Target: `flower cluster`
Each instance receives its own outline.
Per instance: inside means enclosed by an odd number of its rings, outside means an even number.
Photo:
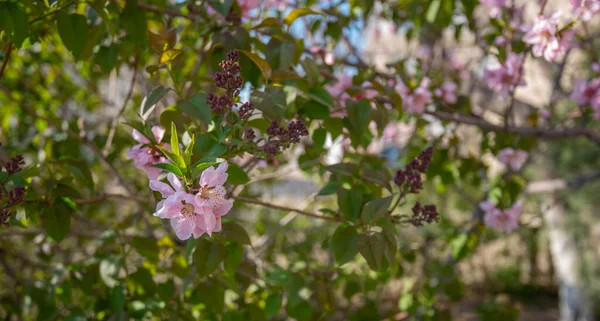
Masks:
[[[161,172],[161,169],[151,166],[153,165],[167,162],[167,159],[163,155],[161,151],[150,145],[150,140],[138,131],[134,129],[132,133],[133,137],[139,144],[136,145],[126,150],[127,158],[133,160],[136,167],[146,173],[149,179],[153,180],[157,179]],[[172,147],[167,143],[161,143],[165,133],[165,129],[160,126],[152,126],[152,132],[157,143],[162,147],[168,149]]]
[[[26,191],[25,187],[19,186],[13,187],[9,189],[6,185],[0,182],[0,199],[4,204],[0,206],[0,226],[10,227],[9,219],[14,213],[8,208],[10,207],[23,203]],[[24,159],[20,154],[5,161],[0,161],[0,170],[5,169],[9,176],[19,172],[23,169],[24,163]]]
[[[512,171],[516,172],[520,170],[523,166],[528,158],[528,152],[521,150],[516,150],[512,148],[505,148],[499,152],[498,156],[498,160],[505,165]]]
[[[520,216],[523,211],[522,203],[520,202],[515,203],[511,208],[501,210],[497,208],[495,204],[489,200],[480,203],[479,207],[484,211],[484,224],[489,227],[497,231],[508,233],[513,231],[518,228]]]
[[[433,154],[433,150],[431,146],[423,151],[414,159],[408,164],[404,170],[397,170],[394,181],[396,184],[410,193],[417,193],[423,189],[422,179],[421,174],[426,173],[432,160]]]
[[[584,80],[579,79],[575,80],[574,84],[574,88],[572,93],[571,98],[577,102],[581,107],[590,106],[594,112],[594,116],[596,119],[600,119],[600,77],[587,82]]]
[[[263,147],[263,151],[269,156],[274,156],[280,152],[283,149],[287,147],[291,144],[300,142],[301,137],[309,135],[308,129],[303,121],[300,120],[296,121],[290,121],[288,124],[288,129],[283,128],[277,121],[273,120],[267,129],[267,133],[269,136],[267,142]]]
[[[489,13],[490,17],[494,18],[498,18],[501,17],[502,13],[502,8],[506,6],[507,5],[506,0],[480,0],[480,3],[489,5],[490,7]]]
[[[509,53],[504,63],[500,64],[499,63],[488,67],[484,70],[484,81],[486,81],[490,87],[498,92],[505,97],[509,95],[512,88],[516,86],[523,86],[525,83],[521,74],[521,70],[525,56],[522,54]]]
[[[575,14],[579,16],[583,21],[590,21],[594,15],[600,13],[600,0],[571,0],[571,3],[573,6]]]
[[[360,86],[365,89],[360,91],[352,97],[347,91],[353,85],[351,76],[344,74],[334,85],[326,87],[331,96],[335,98],[337,102],[337,107],[341,110],[336,111],[331,114],[332,117],[336,117],[343,118],[346,114],[345,105],[347,100],[356,101],[366,98],[367,99],[371,99],[375,98],[378,94],[377,90],[371,89],[366,89],[369,85],[366,81]]]
[[[425,223],[430,224],[434,222],[439,222],[439,214],[435,205],[434,204],[422,206],[418,201],[412,208],[413,215],[410,219],[410,223],[416,226],[423,226]]]
[[[198,188],[188,192],[180,180],[172,172],[166,176],[170,184],[155,180],[150,181],[150,188],[155,191],[160,192],[164,199],[157,204],[154,216],[169,220],[172,227],[179,239],[185,240],[191,237],[197,238],[206,233],[211,236],[213,232],[221,231],[221,217],[227,214],[233,206],[233,201],[225,198],[227,192],[223,186],[228,176],[227,172],[228,162],[223,162],[217,168],[211,167],[204,170],[201,175]]]
[[[531,45],[532,45],[532,54],[536,57],[544,57],[544,59],[550,62],[554,61],[559,54],[563,54],[570,39],[571,32],[563,32],[562,35],[559,31],[558,25],[560,21],[560,12],[557,12],[548,17],[544,16],[538,16],[532,27],[528,31],[523,38],[523,41]]]
[[[448,104],[455,104],[457,101],[456,90],[458,89],[458,85],[456,83],[449,81],[445,81],[440,88],[435,89],[434,94],[435,96],[440,98],[445,102]]]
[[[395,88],[396,90],[403,100],[403,105],[404,109],[407,113],[411,113],[422,114],[427,106],[432,103],[432,95],[429,89],[430,79],[426,77],[421,80],[421,81],[418,87],[412,90],[405,85],[402,81],[398,81],[398,82]]]

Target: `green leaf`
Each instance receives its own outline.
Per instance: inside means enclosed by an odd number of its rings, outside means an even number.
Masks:
[[[240,225],[234,222],[223,222],[222,226],[222,230],[221,234],[225,239],[232,240],[242,245],[251,245],[251,241],[249,236],[246,230]]]
[[[202,92],[199,92],[194,95],[188,100],[179,102],[177,107],[185,113],[199,120],[200,120],[206,124],[210,124],[211,122],[210,106],[206,102],[206,94]]]
[[[266,317],[268,320],[274,318],[278,313],[281,308],[282,302],[282,295],[278,293],[271,293],[267,298],[265,302],[265,313]]]
[[[230,11],[231,8],[234,1],[235,0],[209,0],[209,5],[222,15],[226,17]]]
[[[71,52],[75,58],[79,58],[87,42],[89,32],[86,17],[78,14],[68,14],[62,10],[57,13],[57,26],[59,34],[63,43]]]
[[[324,149],[324,145],[326,140],[327,132],[327,130],[323,128],[318,128],[313,132],[312,139],[314,147],[319,151]]]
[[[433,23],[435,20],[438,14],[441,4],[441,0],[433,0],[430,4],[426,14],[426,21],[429,23]]]
[[[170,163],[161,163],[157,164],[153,164],[152,166],[169,172],[174,174],[180,178],[184,176],[183,172],[176,166]]]
[[[313,100],[319,103],[332,109],[335,108],[334,104],[334,100],[333,98],[326,89],[321,87],[316,87],[318,88],[312,88],[307,92],[307,96]]]
[[[129,0],[126,5],[122,13],[119,21],[120,21],[126,31],[129,38],[136,43],[135,47],[139,50],[146,50],[148,46],[147,19],[146,18],[145,11],[137,8],[137,1],[133,1]]]
[[[178,135],[175,123],[172,122],[171,125],[171,134],[170,143],[172,151],[175,155],[181,156],[179,145]]]
[[[207,155],[207,156],[212,157],[219,157],[223,155],[227,150],[227,145],[219,143],[218,143],[214,145],[213,145],[209,151]]]
[[[160,147],[156,146],[168,159],[172,161],[175,166],[179,168],[182,173],[185,173],[187,170],[187,166],[182,156],[177,155],[169,151],[164,148]]]
[[[307,57],[305,59],[300,62],[305,72],[309,87],[314,88],[319,85],[320,75],[319,68],[315,62],[311,59]]]
[[[264,19],[261,23],[253,27],[252,29],[258,29],[270,27],[271,28],[281,28],[282,24],[276,19],[272,17],[267,17],[269,18]]]
[[[166,94],[172,89],[161,86],[157,86],[159,87],[154,88],[144,99],[140,113],[142,116],[146,114],[150,109],[152,107],[166,95]]]
[[[369,235],[365,234],[359,235],[357,242],[358,246],[358,250],[367,262],[370,268],[376,271],[382,270],[384,266],[384,251],[385,243],[384,236],[379,233],[373,233]]]
[[[47,233],[51,238],[57,242],[62,241],[68,233],[69,231],[71,219],[71,210],[65,205],[61,203],[55,203],[57,204],[45,206],[43,212],[43,219],[44,227]]]
[[[360,215],[361,208],[362,196],[361,192],[356,189],[347,190],[349,189],[340,188],[337,193],[338,199],[338,204],[340,211],[344,216],[348,220],[352,221],[357,219]]]
[[[272,70],[266,60],[255,54],[245,50],[237,50],[247,56],[260,70],[265,80],[267,80],[271,78]]]
[[[349,129],[353,145],[356,146],[361,145],[368,145],[371,141],[363,139],[368,132],[368,125],[371,119],[371,107],[369,102],[365,99],[355,102],[347,102],[346,107],[348,114],[346,118],[349,124],[348,129]]]
[[[195,265],[199,276],[204,276],[208,275],[217,269],[220,263],[224,260],[226,251],[223,245],[206,239],[202,239],[196,247],[193,259]]]
[[[325,168],[325,169],[332,172],[332,173],[339,174],[345,176],[351,176],[358,170],[358,166],[356,164],[348,163],[339,163],[337,164],[330,165]]]
[[[123,286],[119,284],[119,285],[109,289],[109,296],[110,306],[112,311],[115,312],[123,311],[125,307],[125,295]]]
[[[226,248],[226,253],[224,261],[224,267],[227,272],[234,274],[240,265],[243,259],[244,250],[242,245],[238,243],[229,243]]]
[[[350,261],[355,257],[358,252],[357,248],[358,234],[355,228],[351,226],[346,226],[342,225],[336,230],[331,239],[331,246],[334,257],[336,261],[340,266]]]
[[[232,163],[228,166],[227,174],[228,173],[228,177],[227,182],[233,185],[240,185],[248,183],[250,180],[246,172],[237,165]]]
[[[0,3],[0,31],[4,31],[5,35],[12,41],[17,48],[19,48],[27,37],[29,30],[29,22],[27,14],[17,3],[11,2]]]
[[[256,108],[263,112],[264,115],[271,119],[277,120],[281,120],[285,116],[286,108],[287,110],[286,95],[280,87],[269,86],[264,92],[255,91],[251,98]]]
[[[294,21],[303,16],[310,15],[322,15],[322,13],[313,10],[308,8],[299,8],[295,9],[287,15],[284,19],[284,21],[287,25],[291,25]]]
[[[216,162],[208,161],[204,159],[202,159],[194,164],[193,166],[192,164],[192,177],[197,178],[195,177],[199,177],[204,170],[209,167],[218,165],[221,162]],[[217,159],[215,158],[213,157],[213,159]]]
[[[364,221],[368,223],[372,223],[382,218],[387,211],[391,204],[393,197],[389,195],[389,197],[372,200],[365,205],[363,210],[361,216]]]

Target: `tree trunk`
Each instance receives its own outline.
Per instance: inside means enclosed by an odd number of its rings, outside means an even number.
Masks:
[[[560,309],[561,321],[595,321],[593,307],[588,298],[584,285],[579,276],[581,269],[581,258],[577,245],[574,233],[568,229],[567,223],[568,223],[565,205],[559,200],[553,197],[549,197],[550,203],[546,205],[547,209],[542,210],[546,226],[549,232],[549,237],[550,249],[559,287]]]

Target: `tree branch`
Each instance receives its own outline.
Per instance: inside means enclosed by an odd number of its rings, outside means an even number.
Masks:
[[[252,199],[238,196],[233,196],[232,199],[242,202],[256,205],[260,206],[284,211],[293,212],[310,217],[336,222],[343,222],[343,219],[337,217],[333,217],[327,216],[322,215],[306,211],[277,205],[263,202],[259,200]]]
[[[596,170],[570,179],[555,179],[539,181],[529,183],[525,189],[525,192],[529,194],[544,193],[551,193],[557,191],[563,190],[568,188],[572,188],[577,189],[590,182],[600,179],[600,170]]]
[[[7,65],[10,58],[11,53],[12,49],[12,42],[10,41],[8,41],[8,43],[6,51],[5,51],[3,59],[2,64],[0,67],[0,79],[1,79]]]
[[[425,112],[428,114],[444,120],[467,124],[474,125],[484,130],[503,133],[520,135],[523,136],[531,136],[549,139],[558,139],[582,136],[586,137],[600,146],[600,135],[586,128],[575,128],[555,129],[528,127],[499,126],[488,122],[483,119],[471,116],[455,113],[453,114],[440,111],[434,111],[432,112]]]

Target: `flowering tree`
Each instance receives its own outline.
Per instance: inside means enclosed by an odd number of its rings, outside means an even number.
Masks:
[[[556,192],[591,183],[599,177],[600,66],[594,30],[600,8],[597,0],[548,1],[460,0],[352,1],[236,0],[174,1],[98,0],[17,1],[0,1],[0,142],[0,267],[0,317],[7,320],[160,320],[164,319],[191,320],[377,320],[382,319],[451,320],[453,303],[464,297],[468,277],[460,266],[489,243],[516,235],[528,246],[532,286],[535,282],[540,227],[534,219],[543,218],[559,292],[562,320],[594,320],[594,288],[586,286],[585,257],[567,220],[571,194]],[[479,310],[483,320],[518,320],[518,309],[510,302],[484,305]],[[582,213],[600,205],[593,190],[583,190]],[[311,185],[306,192],[301,183],[282,184],[290,174]],[[550,89],[538,94],[535,85],[547,83]],[[573,77],[565,72],[574,66],[580,71]],[[402,290],[390,291],[400,281]]]

